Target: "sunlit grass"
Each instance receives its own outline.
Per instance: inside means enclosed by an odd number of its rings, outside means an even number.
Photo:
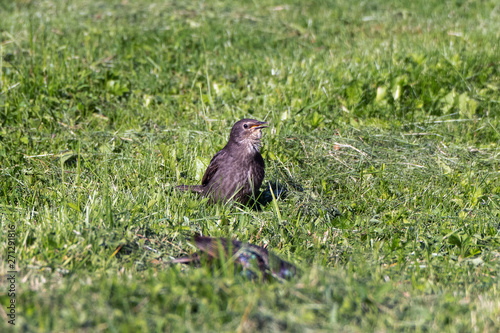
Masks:
[[[0,106],[0,223],[3,230],[15,223],[18,271],[16,327],[10,326],[0,310],[0,327],[22,331],[305,331],[497,331],[500,308],[498,300],[500,193],[499,161],[500,15],[496,1],[407,1],[336,2],[264,1],[162,2],[129,0],[96,2],[24,1],[2,4]],[[225,145],[232,124],[245,116],[271,122],[264,132],[262,152],[267,165],[265,182],[278,182],[287,188],[287,195],[259,211],[237,206],[207,206],[194,195],[175,191],[173,184],[198,184],[211,157]],[[261,284],[219,267],[191,267],[168,264],[169,259],[194,252],[190,236],[196,233],[217,237],[230,237],[267,248],[300,268],[302,275],[290,281]],[[2,286],[7,274],[6,245],[0,245]],[[1,287],[0,298],[2,308],[11,300]]]

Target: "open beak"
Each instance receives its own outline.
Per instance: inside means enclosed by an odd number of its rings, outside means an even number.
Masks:
[[[251,129],[258,129],[267,128],[268,122],[258,122],[250,126]]]

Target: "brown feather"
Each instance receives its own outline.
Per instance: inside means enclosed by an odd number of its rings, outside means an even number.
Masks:
[[[259,151],[260,143],[260,139],[262,135],[261,130],[267,123],[258,121],[253,119],[243,119],[233,125],[229,139],[225,147],[214,155],[209,164],[202,179],[201,185],[193,186],[178,186],[177,188],[183,190],[188,190],[199,193],[210,198],[209,203],[212,204],[216,202],[226,202],[232,200],[245,204],[248,202],[252,195],[257,194],[265,175],[265,163]]]

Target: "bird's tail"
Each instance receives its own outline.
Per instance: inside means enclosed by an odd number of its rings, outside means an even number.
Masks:
[[[190,191],[196,193],[202,193],[203,187],[200,185],[179,185],[175,187],[177,188],[176,189],[183,191]]]

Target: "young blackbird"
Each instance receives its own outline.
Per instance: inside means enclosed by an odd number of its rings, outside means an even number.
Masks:
[[[262,136],[261,129],[266,127],[267,122],[263,122],[252,119],[244,119],[235,123],[232,127],[228,142],[225,147],[214,155],[202,179],[202,185],[181,185],[176,187],[181,190],[187,190],[201,194],[210,198],[209,203],[222,202],[224,203],[230,200],[234,200],[243,204],[246,204],[253,194],[258,192],[264,178],[265,172],[265,163],[259,151],[260,144],[260,140]]]
[[[297,274],[297,270],[295,266],[281,259],[266,249],[259,246],[241,242],[236,240],[227,240],[224,238],[217,238],[202,236],[194,236],[195,245],[211,259],[234,260],[235,265],[241,265],[247,272],[249,277],[253,278],[261,274],[264,280],[269,280],[271,277],[283,279],[289,279]],[[200,255],[195,254],[191,257],[187,257],[174,259],[172,263],[200,263]],[[222,254],[226,258],[220,258]]]

